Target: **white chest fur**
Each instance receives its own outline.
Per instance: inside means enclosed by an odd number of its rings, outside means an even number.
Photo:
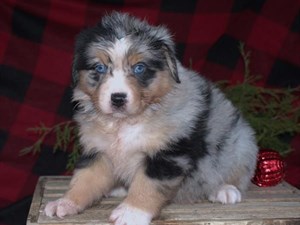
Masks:
[[[153,154],[164,147],[168,143],[170,131],[171,128],[167,126],[161,127],[154,123],[136,123],[132,124],[124,122],[120,122],[118,123],[110,123],[105,126],[101,126],[95,123],[85,124],[81,125],[81,142],[84,147],[84,151],[96,150],[106,155],[111,161],[114,167],[114,172],[120,179],[130,180],[137,168],[142,165],[146,154]]]
[[[114,172],[116,176],[123,180],[127,181],[131,180],[132,177],[137,169],[142,163],[145,156],[142,150],[142,145],[144,140],[143,133],[143,125],[122,125],[114,135],[112,139],[113,141],[108,149],[104,150],[104,154],[106,154],[111,161],[114,167]]]
[[[128,153],[138,151],[142,151],[144,145],[147,139],[144,134],[146,133],[144,124],[137,124],[131,125],[125,124],[121,126],[120,127],[117,133],[116,143],[116,146],[112,146],[113,148],[116,147],[119,151]]]

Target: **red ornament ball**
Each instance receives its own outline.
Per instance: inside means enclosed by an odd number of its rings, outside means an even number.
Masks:
[[[283,180],[285,173],[285,164],[283,160],[283,159],[279,153],[273,150],[269,149],[263,149],[259,151],[257,164],[255,174],[253,178],[252,177],[252,182],[258,186],[263,187],[275,186]]]

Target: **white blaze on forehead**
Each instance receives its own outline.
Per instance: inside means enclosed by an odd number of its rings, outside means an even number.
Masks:
[[[101,84],[106,88],[103,88],[104,92],[99,94],[102,96],[100,103],[100,106],[104,112],[108,113],[112,112],[111,99],[111,95],[114,93],[123,93],[127,95],[127,103],[126,105],[129,109],[133,100],[133,92],[128,84],[126,71],[124,71],[124,67],[123,63],[127,53],[130,46],[130,41],[126,38],[119,39],[115,42],[111,48],[107,49],[107,51],[111,60],[112,66],[111,75],[109,74],[104,84]]]
[[[130,43],[128,39],[124,37],[125,38],[117,39],[116,41],[111,48],[108,49],[108,51],[112,60],[113,66],[116,67],[122,67],[122,61],[123,61],[126,54],[130,46]]]
[[[124,59],[129,48],[129,41],[128,39],[124,37],[125,38],[118,39],[110,49],[108,49],[112,62],[112,75],[108,80],[108,92],[111,93],[115,93],[120,92],[128,94],[130,94],[130,89],[127,82],[126,81],[126,76],[123,65]]]

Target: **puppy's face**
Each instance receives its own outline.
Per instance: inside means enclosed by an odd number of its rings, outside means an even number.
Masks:
[[[89,107],[103,114],[121,118],[133,115],[141,114],[149,105],[160,102],[163,96],[170,92],[174,83],[179,82],[172,42],[169,35],[165,29],[160,27],[153,27],[144,22],[142,22],[125,14],[114,14],[103,19],[102,23],[97,26],[82,33],[77,40],[73,69],[73,76],[75,81],[76,87],[74,91],[74,100],[78,100],[82,104],[89,104]]]

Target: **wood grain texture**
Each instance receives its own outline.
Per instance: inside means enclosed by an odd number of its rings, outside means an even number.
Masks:
[[[299,190],[284,182],[274,187],[262,188],[252,185],[241,203],[233,205],[224,205],[217,203],[212,203],[205,201],[194,204],[181,205],[177,204],[172,204],[164,208],[159,218],[158,218],[151,223],[154,225],[223,225],[269,225],[273,224],[280,225],[289,225],[300,224],[300,190]],[[40,224],[46,225],[73,224],[90,224],[109,225],[108,218],[112,210],[121,202],[122,198],[107,198],[87,209],[81,214],[73,216],[68,216],[64,219],[52,218],[46,217],[43,212],[45,205],[48,201],[55,200],[63,195],[67,189],[70,181],[70,177],[41,177],[37,185],[28,217],[27,224],[33,225]]]

